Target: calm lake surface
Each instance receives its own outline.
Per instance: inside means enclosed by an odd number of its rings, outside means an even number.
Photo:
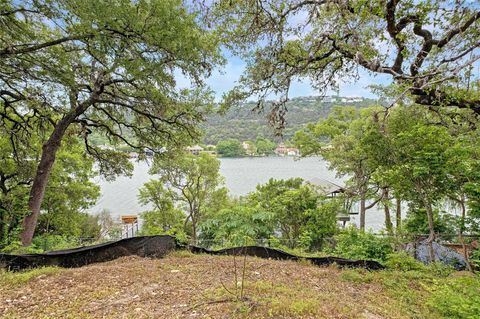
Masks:
[[[314,157],[297,160],[291,157],[264,157],[250,158],[220,158],[221,164],[220,172],[225,178],[225,183],[231,195],[236,196],[244,195],[255,190],[256,185],[267,182],[270,178],[283,179],[298,177],[308,180],[316,177],[343,185],[342,179],[335,176],[335,172],[328,170],[326,163],[319,158]],[[97,213],[104,209],[109,210],[113,216],[137,214],[149,208],[139,204],[137,199],[138,191],[144,183],[156,176],[148,175],[149,163],[141,162],[135,164],[135,168],[132,177],[120,177],[112,182],[108,182],[101,178],[95,180],[101,187],[101,196],[96,205],[88,211],[92,213]],[[383,212],[374,208],[367,211],[366,220],[367,228],[371,228],[375,231],[382,229],[384,221]],[[353,215],[351,223],[357,223],[358,215]]]

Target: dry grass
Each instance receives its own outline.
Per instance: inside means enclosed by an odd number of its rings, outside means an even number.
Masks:
[[[439,318],[417,300],[423,293],[422,288],[415,284],[415,279],[403,281],[406,286],[395,286],[397,279],[387,272],[370,273],[365,271],[341,270],[334,268],[319,268],[303,262],[265,260],[251,257],[246,259],[245,298],[235,298],[235,285],[233,271],[233,257],[226,257],[199,255],[195,256],[179,252],[162,259],[147,259],[136,257],[126,257],[110,262],[95,264],[76,269],[58,269],[39,271],[33,275],[0,273],[0,297],[0,317],[5,318],[207,318],[366,318],[370,319],[389,318]],[[242,259],[237,257],[237,266],[241,267]],[[398,296],[396,289],[401,289],[405,294]]]

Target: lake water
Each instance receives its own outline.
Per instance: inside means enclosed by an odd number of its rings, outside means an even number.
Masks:
[[[270,178],[283,179],[298,177],[308,180],[316,177],[343,185],[342,179],[336,177],[335,172],[328,170],[326,163],[319,158],[314,157],[297,160],[291,157],[248,157],[244,158],[221,158],[220,172],[225,178],[225,183],[231,195],[236,196],[244,195],[255,190],[256,185],[267,182]],[[120,177],[111,183],[99,178],[95,180],[101,187],[101,196],[96,205],[89,210],[93,214],[105,209],[109,210],[114,216],[137,214],[149,208],[139,204],[137,200],[138,190],[149,180],[155,177],[148,174],[149,163],[141,162],[135,164],[135,168],[132,177]],[[383,212],[375,208],[367,211],[366,226],[376,231],[382,229],[384,224]],[[358,223],[358,215],[351,215],[352,223]]]

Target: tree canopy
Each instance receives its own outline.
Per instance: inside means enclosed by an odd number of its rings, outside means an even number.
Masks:
[[[478,64],[480,48],[480,8],[477,3],[469,1],[424,1],[402,0],[348,1],[327,0],[313,1],[305,0],[283,1],[279,0],[257,1],[241,1],[219,0],[213,2],[213,22],[219,25],[230,48],[239,53],[248,61],[248,66],[239,88],[244,94],[259,97],[259,108],[274,97],[278,98],[272,109],[272,119],[281,129],[284,125],[285,104],[291,83],[300,78],[308,78],[317,89],[324,92],[346,81],[357,79],[361,70],[376,74],[383,74],[390,77],[394,85],[389,91],[393,95],[393,100],[410,97],[416,103],[430,107],[452,107],[467,108],[480,115],[480,97],[478,93],[478,78],[472,71]]]
[[[223,179],[219,173],[220,163],[218,159],[207,153],[196,155],[184,153],[171,158],[157,157],[149,173],[160,175],[159,179],[148,181],[140,191],[139,197],[144,204],[153,204],[154,210],[149,213],[144,213],[149,221],[157,223],[157,228],[163,228],[163,233],[173,228],[180,218],[179,210],[183,213],[184,229],[189,225],[189,230],[185,229],[191,236],[194,242],[197,238],[198,226],[209,209],[215,209],[218,202],[223,203],[226,199],[226,189],[222,187]],[[154,214],[161,217],[160,219],[147,217]]]
[[[178,0],[131,1],[127,0],[113,2],[88,0],[82,1],[58,0],[54,1],[2,1],[0,8],[0,101],[1,125],[11,127],[9,140],[14,151],[20,148],[22,136],[36,134],[42,138],[43,147],[31,188],[29,206],[30,214],[25,217],[23,224],[22,241],[28,245],[31,241],[52,167],[64,136],[70,131],[83,140],[85,151],[96,160],[103,174],[109,177],[128,172],[129,166],[124,155],[112,150],[93,145],[90,141],[91,133],[107,136],[112,145],[123,144],[140,151],[147,149],[154,151],[165,149],[172,150],[198,137],[197,125],[211,109],[211,95],[204,82],[214,66],[222,62],[215,35],[200,25],[195,14]],[[180,76],[190,82],[186,88],[176,85]]]

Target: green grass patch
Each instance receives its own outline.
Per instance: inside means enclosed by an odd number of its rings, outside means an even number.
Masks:
[[[25,271],[17,272],[11,272],[3,270],[0,270],[0,287],[5,288],[10,288],[18,286],[24,284],[37,277],[43,275],[49,275],[57,273],[61,271],[62,269],[58,267],[43,267],[41,268],[37,268]]]
[[[438,311],[443,316],[446,318],[457,319],[476,319],[480,318],[480,277],[473,275],[469,276],[449,278],[441,280],[434,280],[432,284],[424,287],[425,289],[431,293],[427,299],[427,304],[432,308]]]

